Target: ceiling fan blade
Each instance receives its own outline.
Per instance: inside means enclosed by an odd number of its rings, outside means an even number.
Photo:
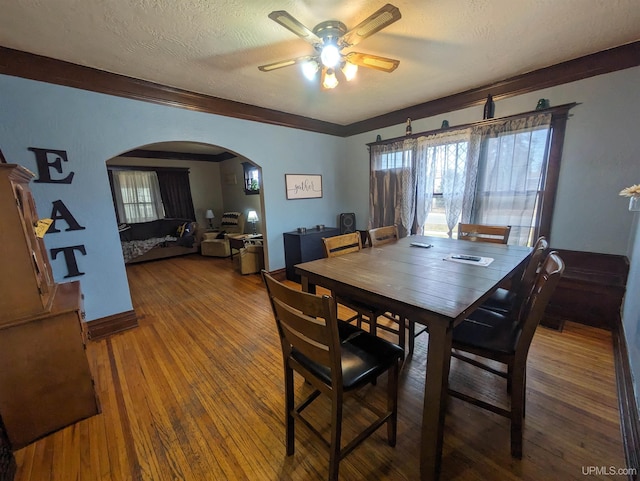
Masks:
[[[286,67],[300,63],[310,60],[315,58],[312,56],[304,56],[296,58],[293,59],[283,60],[259,66],[258,69],[264,72],[267,72]]]
[[[356,65],[368,68],[370,68],[386,72],[393,72],[398,66],[401,61],[397,60],[363,53],[352,52],[346,55],[346,60]]]
[[[400,19],[401,14],[398,8],[390,4],[386,4],[381,8],[359,24],[350,30],[341,38],[340,42],[346,46],[353,46],[357,44],[361,41]]]
[[[277,23],[289,30],[296,35],[315,46],[315,45],[323,43],[321,39],[309,29],[288,13],[282,9],[281,11],[274,11],[269,14],[268,17]]]

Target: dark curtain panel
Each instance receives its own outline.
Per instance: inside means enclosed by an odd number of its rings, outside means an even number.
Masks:
[[[167,218],[176,218],[191,219],[195,220],[195,215],[192,198],[189,179],[189,172],[187,169],[181,170],[162,170],[158,169],[157,173],[162,200]]]
[[[372,201],[370,216],[371,228],[386,226],[396,224],[401,226],[401,197],[400,177],[401,169],[389,169],[387,170],[379,170],[372,173],[371,183]]]
[[[119,216],[119,211],[117,205],[116,197],[114,189],[113,174],[113,172],[110,168],[106,171],[108,172],[108,176],[112,198],[115,214],[116,216],[117,224],[121,223]]]

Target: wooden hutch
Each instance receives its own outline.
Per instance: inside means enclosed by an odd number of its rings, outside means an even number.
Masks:
[[[80,282],[55,283],[43,240],[35,231],[38,218],[29,184],[34,175],[27,168],[14,164],[0,163],[0,205],[2,216],[0,234],[0,263],[2,270],[0,277],[0,426],[4,426],[4,441],[0,440],[0,447],[17,450],[50,433],[100,412],[85,349],[82,321],[84,315]],[[0,469],[11,469],[12,463],[0,462]],[[0,471],[0,480],[11,479],[3,476]]]

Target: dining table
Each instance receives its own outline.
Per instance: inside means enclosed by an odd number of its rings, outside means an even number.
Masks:
[[[484,302],[499,286],[522,271],[531,253],[530,247],[451,239],[442,237],[412,235],[382,246],[366,248],[354,253],[297,264],[294,271],[301,276],[302,290],[315,294],[317,285],[328,289],[337,295],[346,296],[401,316],[425,326],[428,332],[427,356],[420,452],[420,480],[436,481],[440,477],[444,424],[453,329]],[[472,259],[460,258],[469,255]]]

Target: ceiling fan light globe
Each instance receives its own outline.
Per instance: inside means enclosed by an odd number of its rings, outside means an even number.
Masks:
[[[323,83],[323,87],[327,89],[331,89],[335,88],[338,84],[338,81],[336,77],[335,73],[333,69],[328,69],[324,77]]]
[[[323,47],[321,53],[321,60],[323,65],[327,68],[335,68],[341,60],[340,52],[337,46],[332,44],[328,44]]]
[[[304,76],[309,80],[313,80],[319,68],[318,62],[311,60],[306,62],[302,63],[302,71]]]
[[[342,66],[342,71],[347,81],[350,81],[354,79],[358,70],[358,66],[348,61],[347,61],[343,67]]]

